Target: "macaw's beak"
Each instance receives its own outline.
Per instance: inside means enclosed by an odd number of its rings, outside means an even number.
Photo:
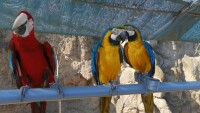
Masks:
[[[23,35],[24,34],[26,30],[26,26],[28,18],[26,14],[22,13],[15,19],[12,29],[14,32],[15,33],[19,35]]]
[[[123,31],[118,35],[119,39],[117,39],[123,42],[127,39],[129,35],[127,31]]]
[[[128,32],[127,31],[123,31],[118,35],[112,34],[111,37],[111,39],[118,41],[120,41],[124,42],[128,37]]]
[[[135,31],[126,31],[126,30],[122,32],[121,31],[120,35],[122,42],[122,43],[131,36],[135,35]]]
[[[26,30],[26,26],[27,22],[25,22],[25,23],[20,26],[21,27],[13,28],[13,30],[14,32],[19,35],[23,35],[24,34]]]

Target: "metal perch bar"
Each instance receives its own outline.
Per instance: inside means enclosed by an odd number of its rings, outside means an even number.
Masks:
[[[55,101],[60,100],[77,99],[93,97],[109,96],[120,95],[137,94],[141,94],[146,92],[145,84],[131,84],[129,85],[118,85],[116,89],[113,91],[111,91],[109,86],[89,86],[69,87],[62,87],[63,93],[64,93],[64,97],[58,94],[56,89],[52,88],[41,88],[29,89],[26,93],[24,98],[23,101],[20,101],[20,90],[16,89],[8,90],[0,90],[0,105],[13,104],[26,103],[36,101]],[[171,92],[175,91],[194,90],[200,90],[200,82],[166,82],[162,83],[159,83],[159,85],[157,89],[149,91],[147,92],[154,92],[152,93],[159,92]]]

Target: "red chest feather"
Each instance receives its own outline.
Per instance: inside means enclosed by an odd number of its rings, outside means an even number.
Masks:
[[[30,51],[19,51],[20,58],[21,62],[22,70],[24,70],[27,75],[28,73],[28,75],[33,83],[38,84],[42,83],[42,79],[44,72],[45,69],[48,65],[42,49],[43,48],[37,47],[39,48],[36,48]]]
[[[21,67],[23,72],[27,74],[27,75],[31,80],[31,81],[34,85],[38,85],[42,83],[42,80],[45,68],[49,67],[48,66],[47,59],[45,58],[44,51],[42,46],[33,35],[23,39],[24,38],[14,37],[14,41],[17,52],[18,51],[20,62]]]

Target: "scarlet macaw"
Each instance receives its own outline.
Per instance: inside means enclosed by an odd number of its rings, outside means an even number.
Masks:
[[[128,43],[126,43],[124,47],[124,51],[125,61],[133,68],[138,72],[136,73],[142,76],[146,76],[153,77],[153,76],[155,72],[155,58],[152,47],[151,46],[148,42],[144,41],[142,41],[140,32],[137,28],[133,26],[132,26],[127,25],[123,26],[129,28],[126,33],[127,33]],[[145,109],[146,113],[153,113],[153,94],[151,93],[146,93],[148,94],[143,94],[141,95],[143,104],[144,104]]]
[[[32,16],[26,11],[21,11],[18,16],[14,22],[12,29],[13,29],[12,36],[13,34],[11,41],[10,39],[9,48],[9,52],[8,50],[10,67],[11,67],[14,79],[16,79],[18,89],[19,87],[27,85],[32,88],[38,88],[49,87],[49,83],[53,83],[55,82],[54,77],[55,69],[56,65],[54,52],[52,47],[51,46],[48,42],[40,43],[36,38],[34,32],[34,21]],[[45,113],[46,109],[46,102],[33,102],[32,104],[31,102],[32,113]]]
[[[113,32],[115,28],[109,28],[105,33],[101,41],[96,43],[93,47],[92,54],[92,58],[91,62],[92,66],[92,72],[97,83],[97,85],[110,84],[111,90],[113,90],[116,86],[116,84],[112,81],[114,81],[121,70],[121,63],[122,59],[120,45],[120,41],[124,40],[123,37],[125,37],[121,35],[125,34],[122,32],[118,34],[114,34],[114,32]],[[109,105],[112,97],[101,97],[100,100],[100,113],[109,113]]]

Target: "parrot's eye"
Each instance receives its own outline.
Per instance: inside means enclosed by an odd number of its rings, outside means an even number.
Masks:
[[[20,35],[23,35],[25,33],[26,29],[26,27],[27,21],[19,27],[14,30],[15,32],[16,33]]]

